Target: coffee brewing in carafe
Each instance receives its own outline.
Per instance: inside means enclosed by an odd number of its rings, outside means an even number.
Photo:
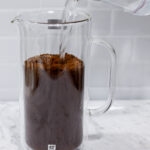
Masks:
[[[110,71],[108,100],[104,107],[99,106],[95,108],[89,108],[85,98],[88,94],[87,79],[87,67],[89,60],[89,53],[91,42],[91,19],[89,15],[83,11],[76,11],[71,9],[75,2],[72,3],[67,3],[72,7],[67,11],[55,10],[27,12],[16,17],[12,22],[17,22],[19,27],[21,47],[20,53],[21,53],[20,69],[21,73],[20,92],[21,128],[21,149],[28,150],[83,150],[85,145],[84,143],[88,138],[87,125],[85,121],[89,114],[105,113],[111,106],[113,98],[113,92],[115,57],[115,50],[108,43],[95,40],[94,44],[101,46],[109,52],[112,64],[111,62]],[[67,19],[62,19],[64,15]],[[70,17],[66,17],[66,13]]]
[[[66,53],[65,43],[69,38],[68,34],[72,33],[72,26],[67,28],[62,28],[61,30],[60,47],[59,54],[43,54],[29,58],[25,62],[25,85],[24,90],[25,96],[25,113],[26,141],[29,146],[35,150],[47,150],[47,145],[53,144],[57,146],[57,150],[73,150],[80,146],[82,142],[83,138],[83,106],[84,72],[84,65],[83,61],[71,54]],[[75,7],[77,0],[73,1],[67,0],[65,7],[62,17],[62,22],[72,21],[70,20],[73,19],[73,14],[70,15],[71,8]]]
[[[47,145],[51,144],[55,144],[57,146],[57,150],[73,150],[78,147],[82,143],[83,135],[83,99],[84,77],[84,66],[83,61],[74,56],[69,54],[65,54],[65,57],[62,59],[60,55],[44,54],[43,55],[32,57],[25,61],[25,88],[24,86],[25,94],[25,116],[26,136],[26,140],[28,145],[35,150],[47,150]]]

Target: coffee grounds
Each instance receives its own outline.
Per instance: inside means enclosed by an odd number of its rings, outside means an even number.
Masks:
[[[83,137],[83,105],[84,71],[84,66],[82,61],[76,57],[70,54],[66,53],[63,59],[59,55],[45,54],[33,57],[25,61],[25,86],[24,91],[25,95],[25,128],[26,142],[28,146],[34,150],[48,150],[48,145],[56,145],[56,150],[74,150],[81,145]]]

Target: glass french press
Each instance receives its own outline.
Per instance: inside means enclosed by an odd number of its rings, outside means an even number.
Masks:
[[[91,18],[86,12],[78,11],[73,21],[65,23],[61,21],[62,11],[58,10],[52,10],[50,11],[39,11],[24,13],[13,20],[13,22],[17,22],[20,30],[20,34],[21,72],[20,97],[21,123],[21,149],[28,150],[80,150],[84,149],[84,142],[86,141],[88,134],[86,129],[88,125],[84,123],[88,115],[92,115],[105,112],[109,109],[112,103],[113,95],[113,87],[115,71],[115,50],[107,43],[98,39],[92,40],[91,37]],[[97,108],[90,108],[87,103],[88,87],[88,66],[90,59],[90,51],[91,43],[93,43],[103,47],[108,50],[111,60],[108,101],[104,107],[97,106]],[[59,51],[60,47],[60,39],[62,32],[66,32],[71,27],[71,33],[67,34],[68,38],[65,42],[64,40],[65,52],[62,58]]]

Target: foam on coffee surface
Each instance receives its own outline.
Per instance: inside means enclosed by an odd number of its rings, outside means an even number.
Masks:
[[[82,61],[73,55],[69,54],[66,53],[64,58],[61,58],[59,54],[43,54],[38,56],[32,57],[25,61],[26,67],[31,67],[32,62],[33,63],[35,63],[38,65],[35,67],[39,67],[40,69],[44,69],[48,70],[54,68],[58,68],[63,70],[65,68],[70,69],[74,69],[80,67],[84,66],[83,65],[83,61]]]

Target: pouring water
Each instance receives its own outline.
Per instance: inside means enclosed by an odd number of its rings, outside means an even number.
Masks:
[[[70,22],[74,20],[75,16],[75,10],[77,9],[78,3],[79,0],[66,0],[65,7],[63,11],[62,17],[62,21],[63,23],[68,22]],[[66,49],[66,47],[65,47],[68,41],[68,36],[72,31],[72,26],[69,27],[65,29],[63,28],[65,27],[62,27],[60,33],[61,31],[60,42],[59,53],[62,59],[63,58],[64,58],[65,53]]]

